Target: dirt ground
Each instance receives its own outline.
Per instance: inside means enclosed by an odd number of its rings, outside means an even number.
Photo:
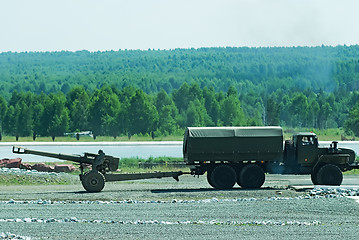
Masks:
[[[309,197],[308,192],[312,187],[309,176],[294,176],[268,175],[264,186],[259,190],[244,190],[238,187],[228,191],[211,189],[208,184],[204,175],[198,178],[186,175],[180,177],[179,183],[170,178],[111,183],[107,183],[103,191],[99,193],[86,193],[80,183],[73,185],[6,186],[0,186],[0,233],[8,232],[29,239],[191,239],[286,239],[294,237],[300,239],[325,239],[358,238],[359,203],[345,197]],[[359,176],[344,176],[343,187],[359,187]],[[301,190],[296,192],[293,187]]]

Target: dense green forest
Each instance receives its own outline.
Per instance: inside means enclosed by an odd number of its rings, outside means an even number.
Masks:
[[[97,135],[149,134],[153,132],[157,135],[174,134],[187,126],[278,125],[293,127],[325,128],[342,127],[359,135],[359,63],[359,46],[271,48],[211,48],[139,51],[141,50],[126,50],[103,52],[50,52],[0,53],[0,126],[2,134],[24,136],[35,134],[43,136],[58,136],[69,131],[91,130]]]

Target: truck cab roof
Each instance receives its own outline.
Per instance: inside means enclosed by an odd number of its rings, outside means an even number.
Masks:
[[[316,134],[312,132],[301,132],[293,134],[293,136],[316,136]]]

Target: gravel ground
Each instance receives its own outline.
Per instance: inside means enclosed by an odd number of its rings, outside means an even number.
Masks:
[[[191,176],[182,176],[180,182],[176,182],[172,179],[160,179],[115,183],[106,183],[105,189],[99,193],[91,194],[83,191],[81,184],[71,185],[7,186],[0,186],[0,235],[0,239],[150,239],[283,239],[294,238],[303,239],[358,239],[359,204],[346,196],[359,195],[359,177],[345,176],[344,186],[340,188],[331,188],[317,187],[311,191],[309,176],[285,176],[269,175],[263,189],[249,191],[238,188],[228,191],[217,191],[209,188],[205,177],[195,178]],[[302,191],[293,191],[291,185],[300,184]]]

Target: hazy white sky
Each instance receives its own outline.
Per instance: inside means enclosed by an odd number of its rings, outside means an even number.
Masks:
[[[256,47],[261,46],[284,46],[349,45],[359,44],[359,1],[355,0],[0,0],[0,52],[13,51],[53,51],[68,50],[72,51],[81,50],[97,51],[125,49],[159,49],[240,46]]]

